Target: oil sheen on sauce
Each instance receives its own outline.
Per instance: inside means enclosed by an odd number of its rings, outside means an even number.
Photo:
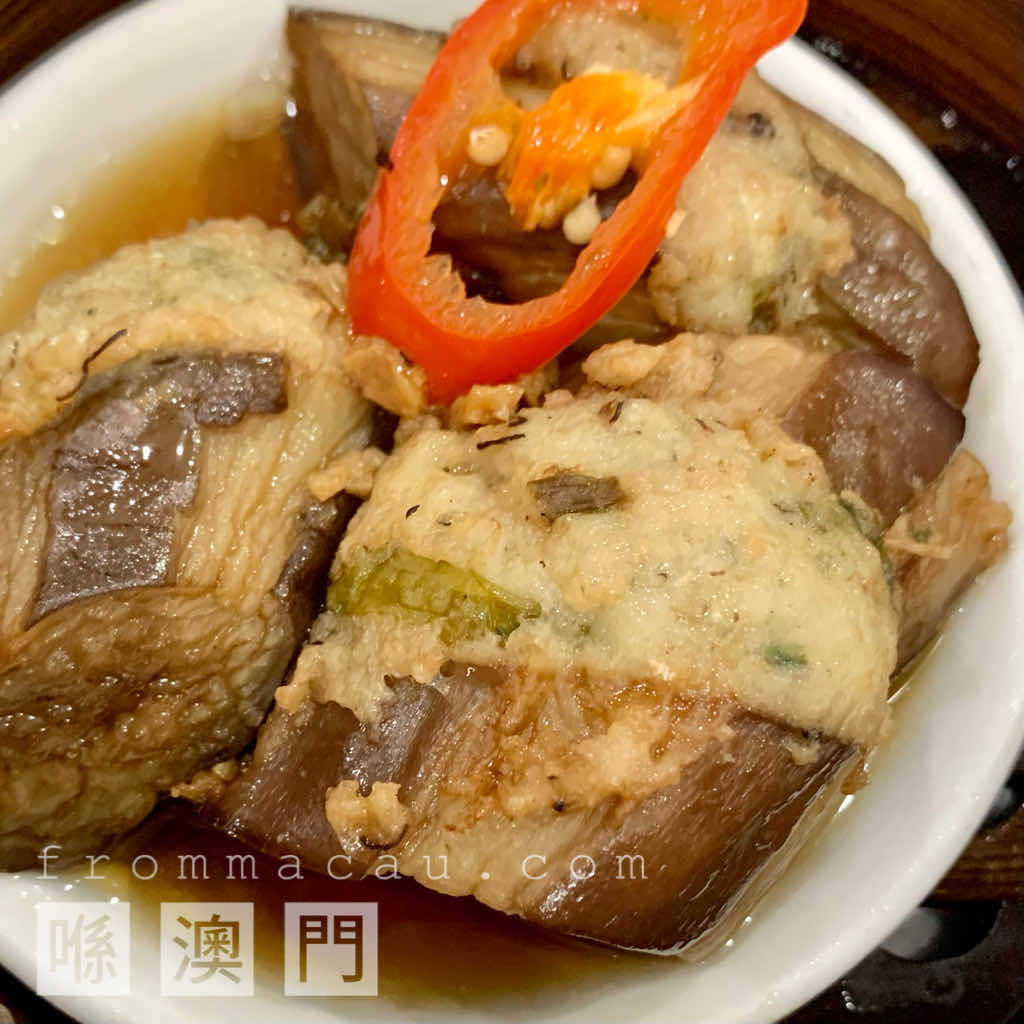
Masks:
[[[204,828],[188,810],[171,800],[109,852],[113,860],[95,864],[96,880],[88,879],[88,864],[67,870],[67,879],[77,900],[117,898],[131,903],[135,934],[158,935],[160,902],[251,902],[254,906],[257,989],[280,993],[284,975],[284,903],[289,902],[373,902],[379,906],[379,998],[415,1020],[444,1020],[444,1009],[456,1006],[501,1015],[502,1008],[529,1006],[539,1020],[598,997],[604,987],[661,975],[682,966],[672,959],[616,951],[553,935],[490,910],[470,898],[448,898],[403,878],[334,880],[306,870],[301,879],[278,876],[282,863],[258,853],[227,836]],[[231,854],[253,856],[248,868],[227,861]],[[140,880],[131,869],[138,856],[138,874],[155,874],[151,880]],[[338,1008],[351,1010],[351,999],[338,999]],[[205,856],[205,867],[194,867],[191,858]]]
[[[221,118],[210,115],[186,118],[106,167],[96,180],[80,186],[77,200],[57,209],[59,222],[50,223],[39,241],[24,255],[13,276],[0,277],[0,333],[16,326],[33,307],[44,284],[66,272],[80,269],[106,258],[125,245],[184,231],[190,221],[219,217],[258,216],[270,225],[290,227],[301,205],[282,135],[274,129],[240,140],[229,135]]]
[[[130,901],[137,934],[158,934],[160,901],[237,901],[254,903],[258,989],[282,991],[284,903],[372,901],[379,905],[379,990],[381,998],[410,1019],[434,1019],[454,1004],[500,1015],[503,1006],[528,1009],[542,1019],[557,1009],[596,999],[605,986],[679,969],[675,961],[613,951],[548,934],[483,907],[471,899],[446,898],[403,879],[334,880],[306,871],[302,879],[280,880],[276,860],[255,854],[255,878],[229,877],[229,856],[254,852],[229,837],[207,829],[179,805],[171,801],[109,851],[112,861],[96,863],[96,878],[88,878],[88,865],[67,869],[62,879],[77,899]],[[222,216],[256,215],[269,224],[291,228],[301,204],[284,141],[276,129],[243,141],[232,140],[216,118],[197,118],[183,121],[107,168],[98,182],[86,183],[77,202],[64,209],[60,236],[26,254],[15,280],[3,283],[0,293],[0,332],[15,326],[32,308],[42,287],[54,277],[106,258],[123,245],[185,230],[191,220]],[[150,881],[135,877],[130,864],[140,853],[156,859],[159,869]],[[190,865],[183,873],[180,857],[205,855],[207,879]],[[352,1010],[351,1000],[338,1000],[338,1008]],[[153,871],[147,859],[143,875]]]

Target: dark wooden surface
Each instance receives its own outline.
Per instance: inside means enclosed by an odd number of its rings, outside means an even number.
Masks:
[[[1024,810],[1019,809],[1010,818],[983,831],[964,853],[960,859],[932,893],[931,900],[938,903],[982,901],[1001,902],[1020,901],[1024,895],[1022,891],[1022,874],[1024,862]]]
[[[102,15],[123,4],[123,0],[0,0],[0,83],[5,81],[65,38]]]
[[[1024,76],[1021,49],[1022,6],[1020,0],[810,0],[808,28],[813,32],[834,37],[892,71],[905,74],[908,68],[916,81],[924,85],[1009,149],[1020,149]]]
[[[1023,102],[1021,0],[812,0],[802,36],[862,80],[912,127],[965,188],[998,240],[1019,281],[1024,281],[1024,168],[1020,163]],[[831,990],[790,1018],[790,1024],[834,1024],[846,1020],[863,1024],[1004,1024],[1024,1007],[1024,809],[1024,763],[1022,759],[997,813],[930,897],[927,907],[950,923],[948,941],[961,946],[940,948],[938,957],[909,959],[879,949]],[[118,0],[0,0],[0,84],[60,41],[118,5]],[[38,1002],[29,991],[0,969],[0,1023],[70,1024],[69,1019]]]
[[[949,102],[1009,150],[1020,150],[1023,87],[1022,76],[1021,33],[1022,8],[1020,0],[810,0],[807,29],[840,40],[889,69],[900,73],[910,68],[915,79]],[[113,8],[121,5],[124,0],[0,0],[0,83],[67,36]]]

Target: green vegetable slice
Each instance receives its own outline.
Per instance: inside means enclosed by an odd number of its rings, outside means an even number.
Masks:
[[[489,632],[497,635],[503,643],[527,619],[539,618],[542,607],[535,601],[519,597],[470,570],[458,567],[448,562],[424,558],[401,548],[388,552],[365,552],[351,564],[345,566],[343,573],[329,588],[327,607],[338,614],[362,615],[396,610],[444,622],[440,636],[444,643],[451,644]]]

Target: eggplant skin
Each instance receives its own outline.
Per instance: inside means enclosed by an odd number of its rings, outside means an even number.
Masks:
[[[291,9],[286,22],[286,36],[295,65],[293,84],[298,114],[288,131],[300,186],[309,198],[318,193],[333,199],[331,239],[322,239],[333,248],[347,248],[374,186],[380,162],[384,160],[408,108],[438,52],[444,37],[439,33],[419,32],[385,21],[305,9]]]
[[[341,779],[346,739],[358,731],[358,721],[350,710],[333,702],[317,705],[308,702],[293,714],[275,707],[261,727],[251,760],[237,779],[212,791],[201,789],[196,782],[175,792],[200,803],[204,818],[219,829],[275,857],[298,856],[305,866],[327,874],[331,857],[345,855],[340,842],[328,823],[324,810],[325,793]]]
[[[884,356],[866,351],[850,351],[831,357],[812,384],[795,401],[781,420],[789,435],[811,446],[820,455],[836,491],[852,490],[878,511],[887,526],[922,487],[939,475],[963,437],[965,421],[961,412],[947,403],[918,374]]]
[[[0,575],[15,595],[35,579],[38,593],[25,612],[23,630],[0,637],[0,867],[10,870],[31,865],[39,848],[53,842],[68,861],[141,820],[159,793],[211,760],[236,753],[253,733],[310,622],[318,577],[322,581],[345,522],[341,506],[307,503],[299,516],[265,505],[293,546],[270,592],[254,607],[232,606],[229,592],[180,586],[183,521],[231,513],[226,493],[200,497],[204,460],[225,454],[232,430],[249,426],[249,441],[260,439],[273,459],[268,427],[288,412],[283,360],[265,355],[191,353],[186,356],[143,356],[89,380],[71,409],[48,430],[0,449],[0,475],[6,495],[24,493],[29,507],[8,509],[20,522],[49,522],[36,559],[26,556],[26,544],[0,543]]]
[[[739,428],[762,414],[777,418],[791,437],[812,447],[823,462],[835,491],[853,491],[880,513],[886,526],[892,523],[901,509],[940,474],[962,438],[965,421],[962,412],[949,405],[913,368],[885,354],[862,349],[847,350],[832,355],[806,347],[799,339],[762,335],[739,338],[683,334],[662,345],[641,347],[625,341],[603,348],[586,360],[583,373],[592,381],[658,400],[693,401],[695,391],[710,404],[708,417]]]
[[[699,950],[720,937],[820,819],[854,763],[885,734],[889,675],[896,656],[896,617],[879,552],[830,489],[818,457],[770,423],[748,436],[699,411],[596,389],[559,406],[523,410],[515,427],[421,431],[399,444],[338,549],[328,610],[317,619],[246,771],[208,800],[221,826],[272,852],[294,854],[335,874],[401,873],[445,894],[465,896],[549,928],[618,946],[666,952]],[[484,592],[521,611],[514,623],[479,606]],[[786,572],[786,610],[778,608],[771,587]],[[537,493],[543,480],[570,485],[568,495]]]
[[[177,515],[197,499],[202,427],[231,426],[253,413],[281,413],[287,406],[283,361],[277,356],[243,355],[163,357],[158,363],[144,358],[123,368],[112,383],[101,378],[89,381],[74,412],[63,423],[54,457],[48,509],[50,529],[41,584],[27,625],[75,601],[115,591],[169,583]]]
[[[955,407],[963,407],[980,360],[978,343],[956,284],[928,246],[925,225],[896,173],[874,154],[764,83],[752,72],[724,124],[680,192],[679,207],[688,214],[680,230],[665,239],[647,274],[583,340],[585,349],[627,337],[646,342],[663,341],[674,328],[741,335],[749,331],[803,333],[818,330],[878,350],[909,365]],[[288,17],[287,36],[296,65],[295,88],[299,116],[291,127],[296,165],[308,196],[321,193],[309,208],[309,241],[318,251],[335,254],[347,249],[394,137],[445,37],[404,28],[376,19],[293,9]],[[513,222],[496,182],[486,176],[453,186],[435,213],[434,251],[448,254],[471,292],[496,302],[524,302],[556,292],[571,272],[579,252],[558,230],[523,233]],[[550,88],[588,52],[656,74],[671,74],[662,44],[649,25],[627,27],[615,20],[568,14],[555,20],[516,59],[517,74],[529,73]],[[600,196],[604,217],[630,189],[628,181]]]
[[[595,870],[563,874],[555,885],[540,885],[524,896],[524,904],[537,906],[525,915],[544,926],[614,946],[666,953],[713,946],[716,933],[722,942],[769,880],[778,874],[795,850],[790,840],[831,807],[829,800],[858,760],[847,746],[837,741],[819,741],[806,764],[795,759],[790,746],[805,740],[797,730],[748,713],[738,713],[729,723],[737,737],[729,751],[709,749],[675,785],[659,791],[622,816],[612,814],[586,845]],[[642,856],[648,882],[628,870],[635,856]]]
[[[821,279],[820,290],[879,345],[897,359],[905,360],[949,402],[962,409],[979,363],[979,344],[955,282],[933,253],[925,239],[898,215],[858,188],[833,174],[822,175],[826,192],[838,196],[852,229],[855,258],[834,275]]]
[[[729,731],[700,742],[680,780],[636,801],[609,800],[592,811],[556,804],[523,822],[490,817],[459,792],[475,788],[458,782],[469,758],[479,766],[494,761],[508,689],[503,673],[477,666],[453,665],[429,687],[407,679],[391,681],[391,696],[376,724],[363,724],[339,704],[305,702],[294,714],[277,707],[263,727],[251,765],[206,804],[205,815],[228,832],[271,854],[296,856],[314,870],[358,876],[378,872],[386,861],[436,888],[464,892],[460,866],[486,867],[493,891],[513,894],[506,902],[488,897],[485,885],[474,893],[486,903],[545,927],[609,945],[672,954],[698,942],[719,941],[792,854],[810,823],[828,814],[830,801],[858,760],[856,750],[841,742],[813,737],[739,708],[725,714]],[[382,852],[364,843],[342,845],[325,816],[324,797],[328,789],[348,779],[356,782],[365,796],[376,782],[396,783],[413,816],[401,841]],[[440,883],[426,876],[426,857],[434,873],[445,857],[454,880]],[[678,712],[684,731],[687,713],[703,721],[708,709],[695,706]],[[438,825],[462,820],[463,830]],[[464,824],[484,821],[484,833]]]
[[[23,869],[45,845],[63,862],[73,861],[138,823],[162,794],[200,770],[237,754],[253,739],[324,595],[327,569],[351,508],[344,502],[315,500],[307,481],[329,461],[370,441],[372,414],[336,367],[349,344],[338,271],[312,261],[293,237],[251,221],[212,221],[178,235],[124,248],[103,263],[49,283],[25,323],[0,338],[0,614],[0,869]]]
[[[391,682],[394,698],[377,728],[363,727],[353,713],[335,702],[304,702],[293,714],[275,706],[262,727],[250,762],[236,780],[210,794],[200,793],[204,816],[219,828],[273,856],[298,856],[304,865],[323,873],[334,871],[330,858],[347,855],[324,813],[325,793],[344,779],[355,779],[367,793],[375,781],[398,782],[407,787],[412,786],[449,708],[439,691],[403,679]],[[367,848],[354,864],[350,853],[345,869],[360,873],[370,872],[375,854]]]

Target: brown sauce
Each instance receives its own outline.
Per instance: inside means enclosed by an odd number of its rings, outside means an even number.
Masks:
[[[426,1018],[455,1002],[500,1013],[503,1006],[528,1004],[538,1014],[557,1006],[598,998],[603,987],[681,969],[676,961],[614,951],[550,934],[490,910],[471,899],[444,897],[405,879],[336,881],[307,870],[302,879],[281,880],[275,860],[255,853],[255,877],[230,879],[228,856],[253,853],[247,846],[203,826],[180,803],[167,803],[110,851],[113,860],[96,864],[97,878],[88,878],[88,864],[66,870],[63,879],[80,899],[120,898],[131,902],[136,925],[157,932],[160,901],[233,901],[254,903],[257,974],[266,990],[279,992],[283,978],[284,906],[285,902],[368,901],[379,904],[379,988],[382,999]],[[184,230],[192,219],[256,215],[269,224],[292,228],[302,203],[282,135],[275,130],[247,141],[232,141],[217,118],[185,119],[123,158],[82,189],[80,200],[65,209],[60,239],[27,252],[16,279],[0,287],[0,333],[15,325],[31,309],[47,280],[106,258],[123,245]],[[151,880],[140,879],[131,872],[132,858],[144,854],[155,858],[159,869]],[[196,877],[178,858],[189,855],[205,856],[208,878]],[[900,693],[931,652],[931,645],[893,684]],[[146,860],[142,874],[153,870]]]
[[[286,146],[280,133],[274,130],[244,142],[230,139],[220,120],[209,116],[185,118],[102,171],[97,179],[81,186],[79,199],[64,208],[57,241],[40,243],[25,254],[13,280],[0,277],[0,333],[14,327],[32,309],[44,284],[65,272],[80,269],[106,258],[125,245],[183,231],[193,219],[255,215],[272,225],[291,226],[302,203],[291,170]]]
[[[290,901],[371,901],[379,903],[379,990],[382,998],[423,1018],[457,1002],[500,1012],[502,1005],[529,1005],[542,1013],[545,1006],[596,998],[606,984],[679,969],[678,962],[618,952],[548,934],[490,910],[468,898],[456,899],[436,894],[406,880],[337,881],[306,871],[302,880],[279,880],[276,860],[256,854],[256,879],[228,878],[228,855],[253,852],[229,837],[206,829],[176,803],[169,803],[116,845],[110,862],[98,862],[91,880],[87,863],[66,871],[63,879],[81,900],[117,898],[130,901],[137,928],[158,929],[160,901],[237,901],[254,903],[258,985],[279,993],[283,981],[283,904]],[[81,200],[65,210],[61,239],[27,254],[17,279],[0,292],[0,332],[14,326],[32,308],[42,287],[54,277],[105,258],[123,245],[185,230],[190,220],[219,216],[257,215],[268,223],[291,227],[301,204],[281,135],[275,130],[248,142],[232,142],[214,119],[185,120],[126,157],[83,190]],[[209,878],[180,877],[179,855],[206,855]],[[143,853],[157,859],[156,877],[143,881],[131,872],[132,859]],[[140,873],[148,874],[153,866],[146,860]]]
[[[451,898],[430,891],[407,879],[334,880],[307,870],[301,880],[278,878],[279,862],[257,853],[251,879],[238,866],[230,879],[228,855],[254,852],[230,837],[206,828],[183,806],[170,801],[110,850],[111,862],[96,862],[94,879],[88,879],[88,864],[67,870],[65,882],[74,886],[74,899],[90,900],[114,897],[131,903],[135,930],[159,931],[159,902],[252,902],[254,907],[257,985],[279,993],[283,979],[284,907],[285,902],[377,902],[379,922],[379,995],[397,1008],[414,1009],[434,1020],[429,1013],[454,1002],[500,1013],[502,1006],[528,1004],[539,1013],[560,1004],[595,998],[605,986],[681,969],[678,961],[616,951],[556,936],[495,912],[468,898]],[[142,880],[132,872],[133,859],[143,854],[155,858],[158,868],[152,880]],[[205,855],[207,879],[187,861],[183,870],[179,856]],[[139,860],[138,873],[145,876],[154,872],[152,860]]]

